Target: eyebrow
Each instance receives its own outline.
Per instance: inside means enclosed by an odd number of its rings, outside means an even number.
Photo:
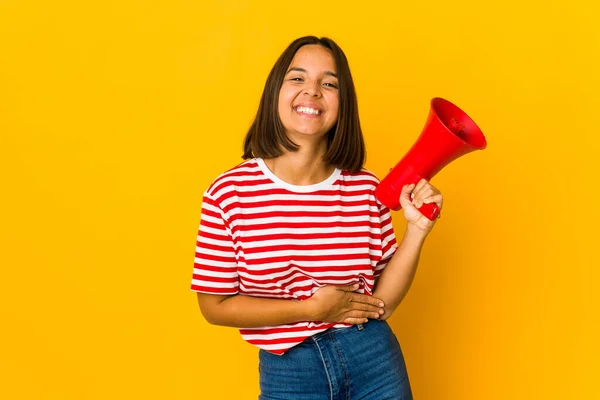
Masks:
[[[302,72],[306,73],[308,72],[304,69],[299,67],[291,67],[286,73],[286,75],[291,72],[294,71]],[[325,71],[325,75],[328,75],[333,77],[338,78],[336,74],[333,72],[329,71]]]

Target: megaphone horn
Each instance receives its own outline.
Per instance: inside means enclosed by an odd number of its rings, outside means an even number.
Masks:
[[[376,197],[388,208],[397,211],[401,209],[399,198],[403,186],[416,183],[422,179],[430,180],[445,166],[459,157],[475,150],[482,150],[486,148],[487,142],[482,132],[473,120],[463,111],[448,100],[437,97],[431,100],[429,116],[419,137],[412,147],[380,183],[376,189]],[[422,205],[418,210],[431,220],[437,217],[440,211],[439,207],[434,203]]]

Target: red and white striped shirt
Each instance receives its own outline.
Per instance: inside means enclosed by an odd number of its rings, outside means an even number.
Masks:
[[[317,184],[305,186],[292,185],[281,180],[270,171],[261,158],[246,161],[219,176],[204,193],[201,217],[198,233],[191,289],[197,292],[225,295],[243,295],[284,299],[306,300],[323,285],[344,285],[359,283],[358,293],[372,294],[375,280],[381,272],[397,248],[390,211],[375,198],[375,190],[379,181],[375,175],[364,169],[357,173],[336,169],[328,179]],[[275,354],[282,354],[308,337],[332,327],[345,327],[350,325],[308,321],[296,323],[240,330],[242,337],[250,343]]]

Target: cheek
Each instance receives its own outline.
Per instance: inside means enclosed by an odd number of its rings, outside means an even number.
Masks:
[[[290,104],[289,95],[286,97],[285,93],[281,92],[279,96],[278,105],[278,110],[277,108],[279,118],[285,129],[289,129],[292,116],[292,112]]]
[[[289,105],[296,93],[293,89],[284,84],[281,88],[279,92],[280,105],[283,102],[288,104]]]
[[[279,94],[278,107],[279,112],[282,113],[289,113],[291,109],[291,103],[294,97],[289,94],[291,93],[286,93],[285,91],[281,91]]]
[[[331,116],[337,120],[339,112],[339,101],[336,96],[330,103],[329,108]]]

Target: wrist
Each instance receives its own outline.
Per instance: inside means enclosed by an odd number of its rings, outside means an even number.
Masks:
[[[405,231],[403,241],[407,241],[422,244],[425,240],[429,232],[421,229],[413,224],[408,223]]]
[[[297,311],[301,321],[319,321],[319,314],[318,310],[316,306],[316,302],[311,298],[303,300],[296,301],[297,305]]]

